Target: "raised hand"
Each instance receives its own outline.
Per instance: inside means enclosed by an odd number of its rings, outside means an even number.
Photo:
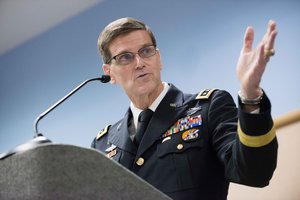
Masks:
[[[267,64],[271,56],[275,55],[274,45],[275,39],[277,34],[275,21],[270,20],[268,24],[267,32],[265,34],[263,38],[256,48],[252,49],[254,38],[254,29],[251,27],[247,27],[245,34],[244,40],[244,44],[242,49],[240,55],[237,65],[237,72],[238,78],[240,82],[240,89],[243,96],[248,99],[254,99],[261,95],[260,83]]]

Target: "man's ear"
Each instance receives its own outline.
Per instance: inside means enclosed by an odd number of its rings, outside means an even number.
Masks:
[[[103,64],[102,68],[103,68],[104,73],[107,75],[109,75],[111,80],[110,81],[111,84],[115,84],[116,82],[113,76],[110,71],[110,67],[109,64]]]

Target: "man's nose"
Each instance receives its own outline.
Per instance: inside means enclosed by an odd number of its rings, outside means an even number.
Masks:
[[[144,61],[142,57],[141,58],[139,54],[136,54],[135,56],[136,64],[136,68],[140,68],[144,67]]]

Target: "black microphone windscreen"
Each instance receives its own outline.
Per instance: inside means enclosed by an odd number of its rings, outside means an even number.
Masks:
[[[102,83],[106,83],[110,81],[110,76],[108,75],[102,75],[101,79],[100,79]]]

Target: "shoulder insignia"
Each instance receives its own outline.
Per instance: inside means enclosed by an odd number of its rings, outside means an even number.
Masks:
[[[111,125],[107,125],[105,128],[100,131],[97,135],[96,140],[98,140],[106,134],[107,134],[109,129]]]
[[[196,97],[195,99],[197,100],[202,99],[209,99],[210,95],[216,90],[218,89],[216,88],[212,89],[205,89],[200,92]]]

